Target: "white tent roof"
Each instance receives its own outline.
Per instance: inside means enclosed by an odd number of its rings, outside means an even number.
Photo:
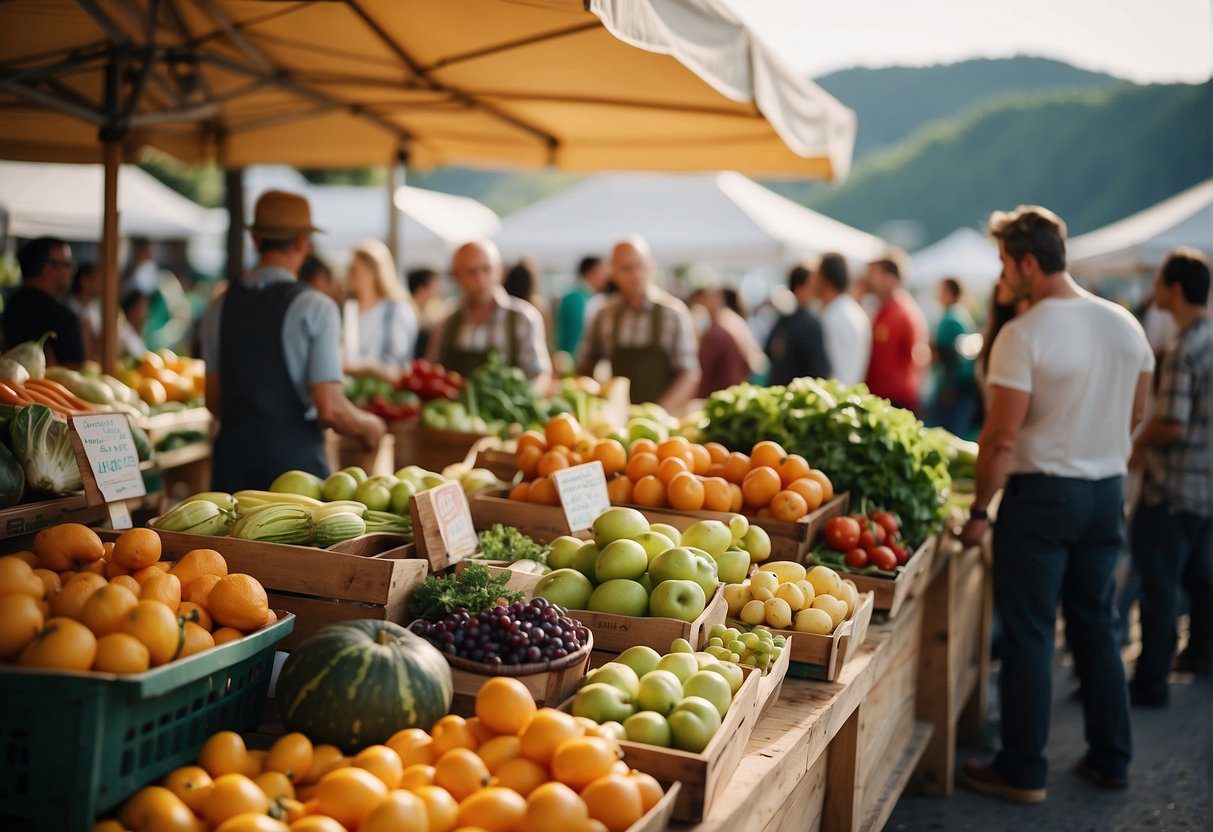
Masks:
[[[967,289],[980,294],[989,290],[997,280],[1001,269],[997,245],[987,237],[975,229],[966,227],[957,229],[942,239],[913,254],[909,283],[912,288],[929,288],[945,277],[954,277],[960,279]]]
[[[53,236],[80,242],[99,240],[102,226],[103,170],[101,165],[55,164],[0,161],[0,206],[9,213],[8,234],[21,237]],[[142,236],[159,239],[187,238],[195,234],[214,230],[217,221],[226,228],[226,218],[185,198],[135,165],[123,165],[119,180],[118,207],[121,236]]]
[[[1067,246],[1070,271],[1083,275],[1124,275],[1151,271],[1161,264],[1167,252],[1178,246],[1194,246],[1213,258],[1213,179],[1209,179],[1149,208],[1097,230],[1072,238]]]
[[[665,266],[694,263],[744,267],[785,265],[804,256],[836,251],[853,260],[875,259],[885,246],[879,238],[808,209],[765,188],[737,172],[693,174],[611,173],[591,176],[550,197],[506,217],[496,238],[506,257],[531,256],[545,269],[569,269],[584,254],[603,253],[616,241],[630,234],[640,234],[648,241],[658,261]]]

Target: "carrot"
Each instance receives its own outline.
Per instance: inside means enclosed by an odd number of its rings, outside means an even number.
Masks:
[[[77,412],[72,408],[68,408],[44,391],[33,389],[10,383],[10,385],[18,395],[23,395],[29,398],[32,403],[41,404],[49,408],[58,415],[63,416],[73,415]]]
[[[93,410],[91,405],[73,394],[64,386],[54,381],[42,379],[31,379],[24,384],[28,392],[31,388],[42,390],[65,406],[74,409],[89,412]]]
[[[0,382],[0,403],[22,406],[27,406],[36,402],[25,394],[24,390],[18,391],[19,385],[11,384],[7,382]]]

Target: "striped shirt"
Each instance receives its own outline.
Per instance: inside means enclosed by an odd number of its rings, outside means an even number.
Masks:
[[[1213,499],[1213,418],[1210,401],[1210,388],[1213,372],[1213,326],[1203,317],[1181,334],[1161,362],[1154,412],[1155,418],[1184,425],[1183,435],[1172,444],[1149,451],[1144,497],[1149,504],[1165,501],[1174,509],[1208,517]]]
[[[639,308],[628,306],[619,295],[607,302],[595,315],[582,342],[578,364],[581,373],[588,375],[600,360],[609,360],[612,352],[616,317],[621,316],[619,324],[619,345],[625,347],[647,347],[652,339],[652,310],[654,303],[661,308],[661,347],[670,357],[672,369],[676,372],[698,369],[698,348],[690,313],[682,301],[659,289],[650,289],[648,298]]]
[[[543,320],[537,309],[526,301],[512,297],[500,288],[493,293],[494,306],[488,318],[479,323],[463,308],[463,320],[455,339],[456,349],[468,352],[486,352],[496,350],[503,362],[508,360],[510,340],[507,324],[510,319],[509,311],[514,310],[514,337],[517,348],[514,364],[530,378],[551,372],[551,360],[546,344],[546,335]],[[441,362],[445,359],[441,354],[445,339],[445,330],[459,309],[446,317],[431,333],[427,350],[430,360]]]

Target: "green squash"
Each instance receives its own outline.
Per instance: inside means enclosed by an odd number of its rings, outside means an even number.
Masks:
[[[290,654],[279,675],[275,694],[282,721],[288,731],[301,731],[315,743],[331,743],[349,753],[370,745],[384,743],[397,731],[412,727],[428,730],[435,721],[449,712],[453,694],[451,671],[442,654],[428,642],[395,623],[379,620],[356,620],[329,625],[313,634]]]

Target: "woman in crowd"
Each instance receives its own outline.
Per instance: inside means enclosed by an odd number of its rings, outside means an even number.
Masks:
[[[550,337],[554,330],[553,314],[551,306],[540,290],[540,280],[538,268],[532,261],[524,258],[507,271],[504,280],[503,287],[510,296],[526,301],[538,310],[543,320],[546,334],[545,342],[550,347]]]
[[[416,314],[396,271],[393,259],[385,244],[377,240],[366,240],[354,250],[347,277],[347,284],[352,301],[347,307],[345,342],[345,369],[352,374],[372,373],[393,379],[413,358],[418,329]]]

